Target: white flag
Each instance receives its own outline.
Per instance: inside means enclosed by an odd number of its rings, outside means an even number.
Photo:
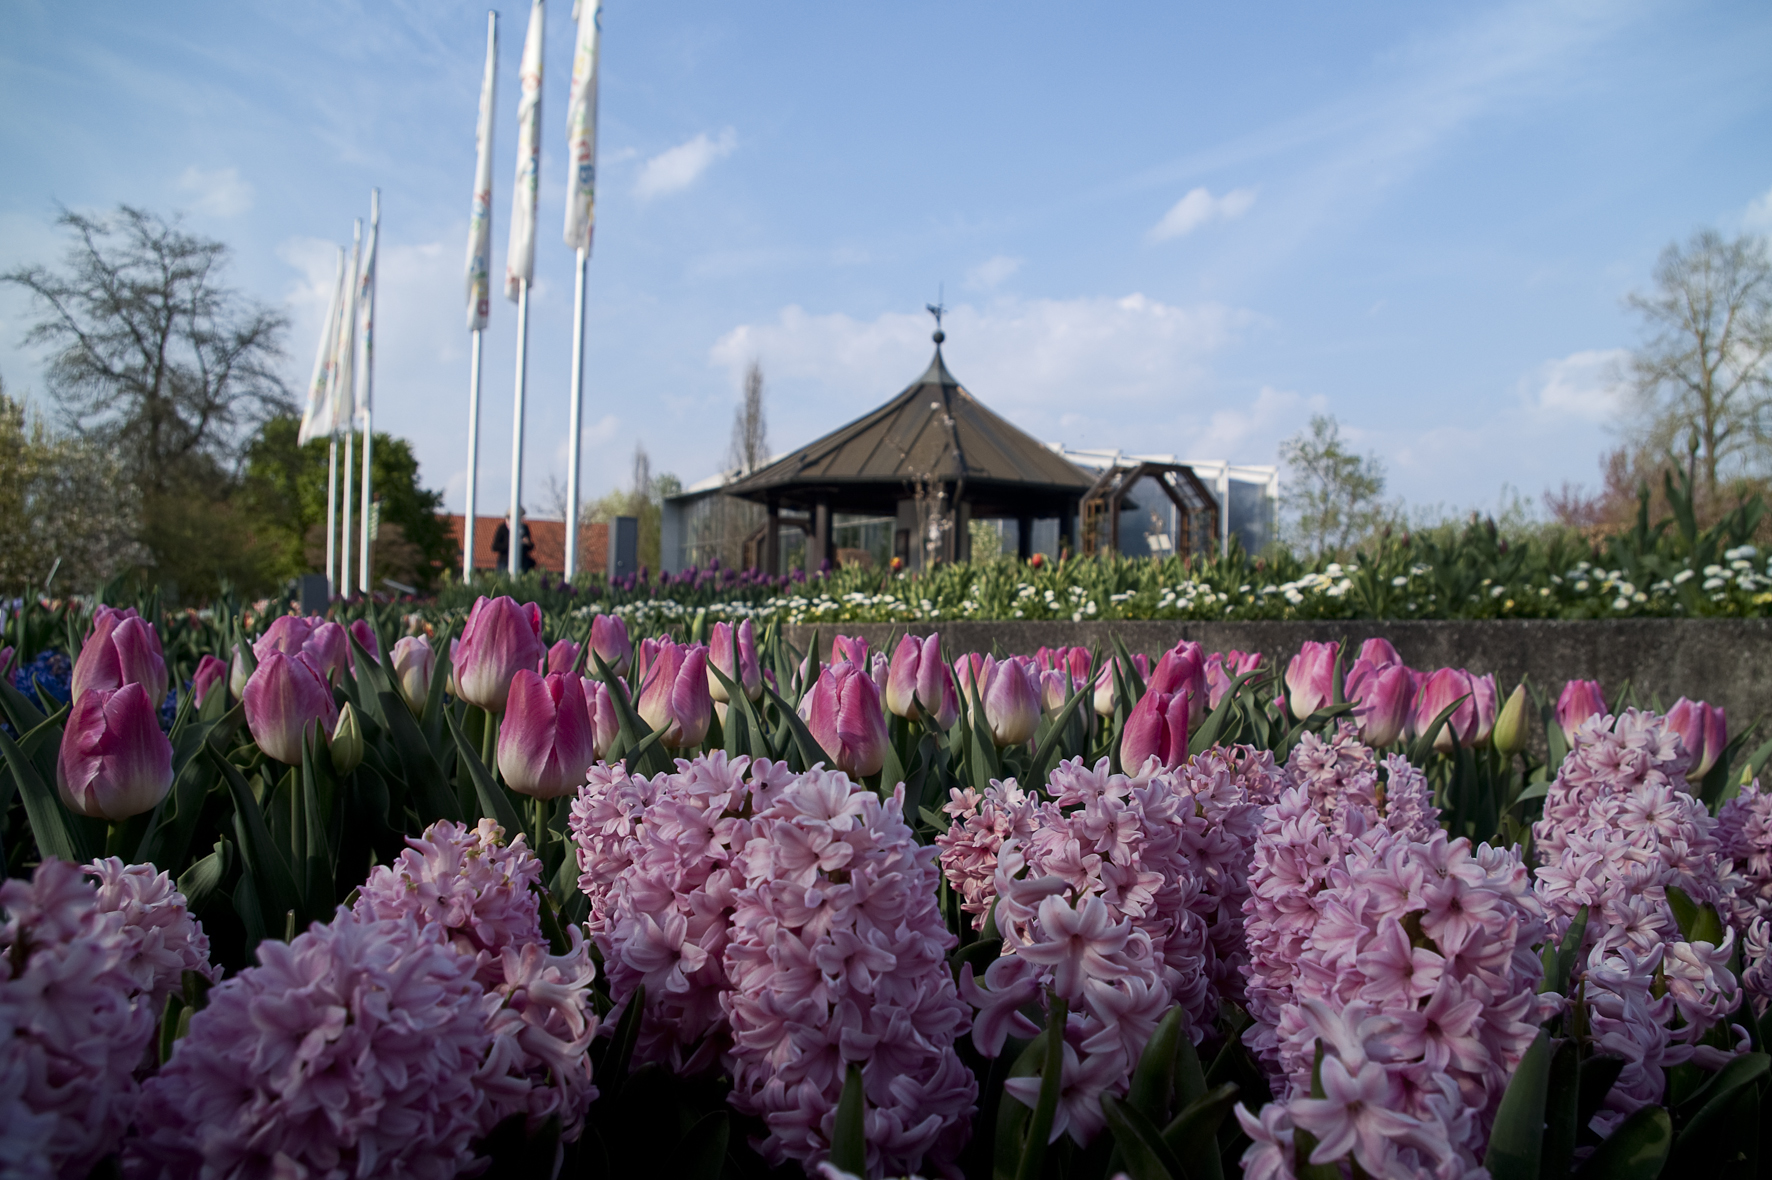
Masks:
[[[496,11],[488,14],[487,47],[477,129],[477,162],[466,266],[467,300],[467,325],[470,332],[486,328],[489,313],[491,254],[492,149],[497,57]]]
[[[576,0],[574,15],[578,23],[567,116],[569,174],[564,235],[566,245],[589,252],[594,226],[598,82],[597,77],[600,34],[601,0]]]
[[[358,330],[361,341],[363,368],[356,386],[354,401],[353,428],[359,431],[367,429],[372,391],[371,378],[373,359],[373,324],[375,277],[379,219],[378,210],[371,220],[369,236],[357,282],[356,298]]]
[[[303,445],[312,440],[332,433],[330,389],[332,366],[336,356],[336,335],[345,279],[345,254],[341,246],[338,250],[332,295],[329,303],[315,360],[314,370],[298,435],[298,445]]]
[[[533,281],[535,242],[535,218],[538,199],[544,15],[544,0],[533,0],[520,71],[520,89],[516,175],[513,197],[513,209],[507,253],[505,292],[508,298],[516,300],[521,287]]]
[[[357,281],[361,255],[361,224],[359,220],[350,257],[344,303],[340,310],[333,379],[331,392],[332,418],[331,427],[333,431],[349,431],[353,429],[354,405],[357,300],[358,288]]]

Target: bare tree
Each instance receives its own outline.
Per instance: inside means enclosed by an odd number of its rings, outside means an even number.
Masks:
[[[1332,416],[1314,415],[1307,431],[1292,436],[1280,444],[1280,457],[1289,469],[1287,503],[1292,519],[1293,540],[1313,554],[1345,549],[1370,533],[1384,521],[1385,508],[1381,499],[1386,482],[1382,462],[1376,455],[1358,456],[1342,442],[1337,421]]]
[[[1684,248],[1670,244],[1662,253],[1654,273],[1654,291],[1629,295],[1627,304],[1643,316],[1648,338],[1630,359],[1632,386],[1639,406],[1649,420],[1647,444],[1656,451],[1683,450],[1691,452],[1706,491],[1715,496],[1721,471],[1734,468],[1737,473],[1763,464],[1772,427],[1772,267],[1764,239],[1748,235],[1727,241],[1713,229],[1696,233]]]
[[[291,400],[278,371],[287,318],[218,282],[228,252],[225,244],[191,235],[151,213],[123,204],[111,218],[96,218],[64,209],[57,222],[74,236],[62,270],[28,265],[0,275],[0,279],[30,291],[41,314],[25,341],[53,350],[45,375],[69,425],[89,439],[113,444],[145,491],[161,491],[195,459],[232,458],[245,431],[270,415],[290,408]]]
[[[736,408],[727,463],[728,468],[745,476],[764,465],[768,459],[767,428],[764,407],[764,382],[760,363],[754,359],[748,367],[745,378],[743,405]]]

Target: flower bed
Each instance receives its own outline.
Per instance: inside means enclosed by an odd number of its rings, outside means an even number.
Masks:
[[[550,646],[536,606],[481,598],[460,630],[394,637],[394,615],[342,623],[290,617],[205,655],[185,682],[158,626],[107,606],[82,621],[66,699],[0,682],[7,880],[0,887],[0,1171],[23,1176],[469,1176],[1134,1176],[1496,1176],[1755,1174],[1767,1112],[1772,954],[1772,800],[1756,777],[1771,755],[1712,705],[1681,699],[1661,714],[1577,679],[1551,698],[1455,667],[1414,669],[1383,639],[1265,654],[1175,644],[1153,660],[1117,645],[955,658],[938,637],[902,637],[889,655],[850,635],[810,653],[748,623],[706,625],[705,643],[634,637],[610,614]]]

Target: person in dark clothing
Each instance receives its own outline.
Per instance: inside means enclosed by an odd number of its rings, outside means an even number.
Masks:
[[[497,560],[496,568],[500,570],[508,569],[509,559],[509,530],[508,521],[501,521],[492,538],[491,547]],[[534,569],[536,565],[534,557],[535,544],[528,524],[525,520],[522,525],[521,538],[520,571],[528,571]]]

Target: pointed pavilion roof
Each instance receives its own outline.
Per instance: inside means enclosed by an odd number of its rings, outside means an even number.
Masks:
[[[994,485],[999,492],[1082,495],[1095,479],[982,404],[957,382],[945,365],[937,335],[937,348],[927,371],[901,393],[869,413],[725,487],[725,493],[753,500],[798,489],[825,488],[840,493],[844,485],[909,485],[923,478],[945,483],[965,479],[969,486]]]

